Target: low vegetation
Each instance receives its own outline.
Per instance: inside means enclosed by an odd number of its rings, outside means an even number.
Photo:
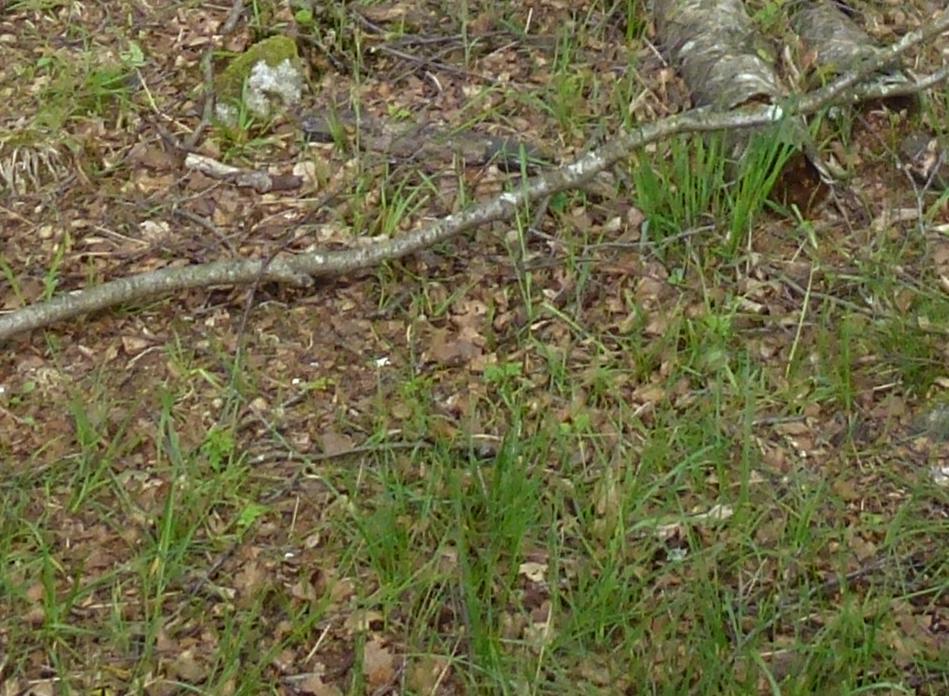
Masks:
[[[949,690],[949,191],[915,181],[901,169],[897,145],[908,132],[949,136],[949,96],[943,87],[902,113],[872,108],[813,124],[818,143],[849,177],[813,212],[782,206],[767,197],[777,152],[766,134],[737,171],[720,137],[681,136],[649,146],[584,191],[565,192],[502,223],[397,263],[304,290],[270,286],[203,289],[99,314],[9,341],[0,363],[0,694],[683,694],[941,694]],[[0,6],[5,69],[0,77],[0,301],[7,310],[83,286],[172,264],[354,245],[367,238],[393,236],[518,184],[536,161],[508,167],[381,157],[365,144],[358,119],[520,138],[567,162],[625,125],[655,120],[688,104],[680,82],[655,51],[645,2],[298,4],[249,2],[233,32],[220,33],[230,9],[187,0],[165,3],[16,0]],[[218,70],[257,40],[294,31],[310,72],[309,103],[265,122],[244,114],[236,126],[209,122],[195,149],[233,165],[300,175],[303,188],[263,194],[185,170],[176,149],[200,123],[204,99],[203,56]],[[920,26],[933,2],[858,3],[884,43]],[[750,0],[753,19],[774,40],[788,32],[782,1]],[[308,142],[299,122],[309,112],[331,124],[328,142]],[[944,39],[919,51],[919,64],[937,65]]]

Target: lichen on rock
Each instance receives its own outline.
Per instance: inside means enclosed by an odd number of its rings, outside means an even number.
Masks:
[[[292,38],[277,35],[263,40],[252,46],[242,54],[234,58],[216,81],[216,116],[227,124],[234,125],[241,100],[251,113],[262,118],[270,116],[276,106],[275,99],[284,106],[292,106],[300,101],[304,82],[296,45]]]

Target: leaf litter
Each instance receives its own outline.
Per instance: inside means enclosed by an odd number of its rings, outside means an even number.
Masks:
[[[277,693],[465,693],[478,687],[473,606],[491,602],[505,657],[538,666],[529,674],[541,691],[573,686],[615,693],[636,684],[630,673],[670,685],[704,619],[689,603],[690,588],[714,578],[767,634],[759,655],[777,679],[790,679],[807,656],[795,639],[815,640],[840,618],[838,604],[881,624],[881,675],[937,694],[935,667],[949,623],[943,583],[946,501],[924,483],[940,485],[948,453],[937,422],[917,428],[945,383],[945,291],[928,283],[947,272],[949,243],[921,225],[920,195],[903,173],[878,164],[888,125],[871,119],[853,134],[860,200],[846,200],[818,223],[822,246],[811,254],[800,239],[808,230],[777,219],[762,223],[742,264],[721,263],[699,235],[655,240],[633,193],[625,204],[591,192],[550,201],[549,215],[478,231],[470,239],[309,291],[259,286],[245,323],[246,288],[199,291],[57,328],[51,345],[37,335],[0,357],[0,415],[8,537],[0,629],[3,693],[54,693],[54,674],[73,688],[178,693],[175,681],[215,694],[267,684]],[[23,281],[0,286],[7,308],[85,284],[176,263],[357,244],[364,237],[395,233],[505,187],[512,175],[490,162],[464,167],[442,162],[433,171],[359,152],[349,131],[337,142],[304,144],[292,114],[234,136],[215,131],[198,146],[201,155],[283,175],[306,171],[307,189],[259,194],[188,170],[166,135],[182,136],[199,123],[202,52],[216,43],[226,10],[156,7],[141,17],[148,34],[117,23],[98,5],[50,13],[19,2],[0,18],[11,65],[63,59],[74,49],[45,41],[67,25],[118,57],[135,41],[145,58],[126,97],[136,105],[70,115],[18,184],[16,201],[3,207],[2,259]],[[359,8],[364,19],[388,31],[364,31],[367,63],[346,74],[350,36],[320,36],[313,79],[323,96],[315,109],[353,100],[380,122],[418,114],[442,128],[464,123],[491,137],[525,136],[566,160],[587,146],[597,125],[621,119],[604,85],[633,70],[643,95],[622,103],[631,117],[651,120],[683,105],[687,89],[630,28],[619,26],[601,5],[546,2],[519,19],[522,38],[495,7],[474,5],[467,25],[409,2]],[[483,549],[409,505],[396,514],[398,497],[427,495],[472,506],[467,521],[489,520],[478,492],[515,484],[474,456],[476,437],[498,443],[486,455],[500,463],[505,445],[526,433],[551,440],[548,451],[516,459],[529,475],[572,501],[549,520],[563,541],[553,559],[535,529],[525,547],[495,548],[485,527]],[[610,588],[610,553],[622,547],[622,580],[670,611],[652,612],[642,603],[606,605],[659,641],[628,639],[625,653],[595,640],[579,653],[566,647],[598,607],[578,603],[591,583]],[[713,393],[735,399],[719,444],[737,468],[759,452],[742,484],[689,438]],[[662,457],[648,429],[669,434],[675,511],[657,488],[630,494],[631,473]],[[729,390],[738,345],[747,345],[769,390],[748,414]],[[849,396],[838,401],[802,389],[796,356]],[[874,26],[883,39],[912,28],[926,8],[885,12]],[[245,395],[233,441],[208,442],[236,394]],[[733,525],[752,509],[762,515],[751,535],[763,554],[714,555],[750,543]],[[823,547],[811,557],[786,545],[801,532],[805,510]],[[225,42],[232,52],[251,46],[263,18],[249,16]],[[40,79],[5,109],[4,122],[35,111]],[[563,71],[557,47],[565,25],[577,29],[575,69]],[[926,522],[893,549],[886,532],[904,514]],[[894,289],[866,280],[887,258],[899,252]],[[849,338],[828,345],[820,322],[845,322]],[[59,622],[79,630],[47,641],[40,630]],[[495,575],[458,582],[474,559]],[[396,597],[389,578],[421,578]],[[435,455],[447,452],[460,468],[448,476]],[[408,190],[418,191],[407,216],[397,210]],[[735,672],[759,673],[738,654]],[[273,21],[305,23],[278,8]],[[501,405],[517,398],[520,423]],[[226,639],[242,640],[229,663]],[[929,222],[949,223],[944,204]],[[247,467],[260,450],[279,454]]]

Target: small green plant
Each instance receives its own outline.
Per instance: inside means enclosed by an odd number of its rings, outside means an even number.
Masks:
[[[217,472],[223,470],[235,452],[235,443],[233,435],[229,430],[219,427],[214,427],[209,431],[201,448],[202,454],[206,457],[211,469]]]
[[[576,50],[575,38],[570,28],[565,28],[558,38],[557,49],[551,69],[548,93],[542,104],[556,120],[561,129],[569,134],[581,126],[586,114],[587,94],[594,78],[586,67],[579,67],[575,64]]]
[[[746,239],[757,216],[765,206],[774,185],[788,161],[797,149],[781,136],[783,127],[754,135],[750,140],[737,167],[738,171],[736,179],[726,190],[726,207],[729,223],[728,236],[725,248],[727,254],[732,257]]]
[[[381,198],[375,224],[372,231],[375,235],[393,236],[399,232],[404,222],[411,219],[414,214],[424,206],[427,200],[426,189],[433,189],[431,185],[416,185],[404,180],[391,187],[382,184],[381,189]]]
[[[646,20],[648,16],[648,9],[644,0],[625,0],[625,6],[626,28],[626,39],[631,42],[640,38],[644,32],[648,24]]]
[[[301,28],[308,29],[313,27],[315,23],[314,15],[311,9],[307,8],[300,8],[294,12],[294,19]]]
[[[523,369],[521,363],[509,362],[499,364],[486,366],[485,371],[485,378],[488,382],[500,385],[505,384],[521,375]]]
[[[762,33],[767,34],[773,32],[778,28],[786,24],[786,16],[787,12],[785,6],[787,0],[766,0],[753,15],[752,19],[761,29]]]
[[[725,194],[725,185],[728,168],[721,136],[702,137],[684,136],[671,139],[668,151],[658,156],[642,151],[632,165],[631,175],[637,194],[637,202],[649,222],[649,234],[657,240],[700,225],[720,212]]]
[[[270,121],[260,119],[253,114],[247,105],[246,100],[242,99],[222,104],[218,110],[219,114],[227,114],[227,119],[215,119],[216,132],[221,142],[222,160],[227,162],[244,158],[253,158],[254,153],[267,147],[272,141],[268,134],[270,127]]]
[[[61,50],[41,56],[34,65],[35,73],[46,77],[45,86],[39,94],[37,111],[33,121],[34,126],[55,131],[63,128],[71,121],[88,116],[104,116],[114,108],[130,108],[136,79],[135,71],[147,64],[145,54],[137,42],[131,41],[121,53],[118,60],[97,58],[93,53],[81,53],[78,58]]]
[[[633,163],[631,173],[637,195],[637,201],[648,221],[648,234],[658,240],[701,226],[703,222],[712,221],[715,228],[727,221],[728,240],[722,250],[730,259],[741,246],[756,218],[768,201],[768,197],[783,167],[795,150],[776,130],[754,136],[744,147],[740,162],[732,163],[727,155],[726,146],[731,147],[722,136],[686,136],[674,139],[669,143],[668,151],[661,159],[644,152]]]
[[[8,7],[9,11],[21,10],[37,12],[51,12],[68,6],[72,0],[13,0]]]
[[[47,300],[51,298],[57,289],[59,282],[59,276],[67,254],[71,244],[69,234],[65,233],[63,238],[56,246],[44,279],[43,299]]]
[[[412,113],[409,109],[394,103],[387,105],[387,112],[390,118],[403,121],[411,119]]]

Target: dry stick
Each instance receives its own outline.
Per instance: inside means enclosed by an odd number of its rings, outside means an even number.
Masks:
[[[221,32],[224,37],[232,32],[233,32],[236,27],[241,15],[243,12],[245,3],[244,0],[234,0],[224,24],[222,25]]]
[[[238,254],[238,250],[228,237],[211,220],[190,211],[181,207],[173,209],[173,214],[195,223],[213,234],[227,251],[236,256]]]
[[[205,52],[201,59],[201,63],[204,91],[202,110],[200,120],[195,129],[188,136],[181,145],[182,150],[190,151],[194,149],[204,130],[212,122],[214,110],[214,100],[213,47],[213,43]]]
[[[949,29],[949,10],[944,10],[924,28],[906,35],[852,72],[786,106],[770,105],[725,112],[696,109],[630,130],[623,131],[601,148],[583,156],[571,164],[527,181],[516,191],[508,192],[401,237],[346,251],[284,255],[268,260],[227,260],[180,268],[169,268],[111,281],[98,286],[59,296],[49,301],[24,308],[0,319],[0,340],[82,314],[182,289],[270,281],[302,286],[311,285],[313,277],[345,274],[415,253],[485,224],[510,218],[520,206],[538,201],[564,190],[576,189],[641,146],[675,134],[751,128],[775,123],[792,114],[809,114],[834,103],[859,101],[883,95],[884,88],[863,88],[856,86],[868,76],[912,47]],[[920,81],[899,87],[903,94],[908,89],[922,90],[933,84],[933,75]]]
[[[214,89],[213,56],[214,46],[212,42],[203,55],[201,62],[204,91],[201,118],[195,129],[185,140],[180,149],[192,152],[204,131],[212,121],[214,113]],[[221,28],[221,38],[225,37],[235,29],[244,8],[244,0],[234,0],[224,23]]]

